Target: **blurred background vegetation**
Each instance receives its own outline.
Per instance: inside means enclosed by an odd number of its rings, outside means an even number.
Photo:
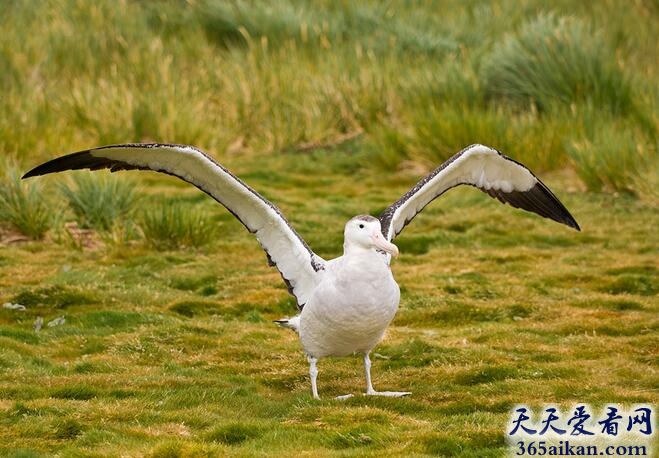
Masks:
[[[218,156],[228,154],[263,155],[352,142],[370,152],[368,160],[394,170],[407,160],[432,166],[474,141],[492,145],[539,171],[569,167],[575,170],[588,190],[629,192],[642,198],[659,185],[657,142],[659,117],[659,3],[655,0],[585,2],[416,0],[390,2],[165,0],[156,2],[131,1],[27,0],[6,3],[0,12],[0,92],[0,151],[23,166],[62,152],[116,142],[157,141],[194,144]]]

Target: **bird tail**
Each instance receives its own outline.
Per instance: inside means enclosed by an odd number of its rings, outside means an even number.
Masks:
[[[285,318],[273,321],[282,327],[288,328],[293,330],[294,332],[299,333],[300,315],[298,315],[292,318]]]

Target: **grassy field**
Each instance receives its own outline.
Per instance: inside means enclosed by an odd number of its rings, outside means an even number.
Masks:
[[[21,304],[26,310],[0,309],[0,456],[54,456],[432,456],[501,457],[508,453],[505,435],[512,406],[521,402],[534,407],[647,403],[659,408],[659,141],[659,4],[655,1],[553,2],[550,10],[543,1],[315,2],[126,1],[26,0],[3,4],[0,20],[0,303]],[[306,364],[295,335],[270,321],[294,313],[294,301],[256,242],[231,215],[199,191],[176,180],[151,173],[76,173],[20,182],[20,172],[58,154],[109,143],[136,141],[190,143],[203,148],[277,205],[316,252],[327,259],[341,254],[343,223],[357,213],[377,214],[434,166],[469,143],[486,143],[529,165],[554,190],[582,226],[582,233],[501,205],[473,189],[455,189],[430,206],[396,240],[402,254],[391,266],[403,292],[400,310],[372,361],[375,389],[412,391],[411,398],[385,399],[357,396],[341,403],[332,396],[365,390],[360,357],[320,361],[320,402],[311,399]]]

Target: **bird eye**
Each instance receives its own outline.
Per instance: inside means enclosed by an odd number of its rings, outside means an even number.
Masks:
[[[364,224],[359,224],[359,228],[362,229],[364,228]]]

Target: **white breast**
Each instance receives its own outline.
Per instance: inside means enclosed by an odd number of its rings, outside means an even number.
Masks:
[[[315,357],[334,356],[342,356],[370,351],[381,339],[386,328],[393,318],[398,306],[400,295],[399,289],[383,256],[373,251],[369,253],[351,256],[346,255],[329,262],[323,279],[302,311],[300,319],[300,338],[306,353]]]

